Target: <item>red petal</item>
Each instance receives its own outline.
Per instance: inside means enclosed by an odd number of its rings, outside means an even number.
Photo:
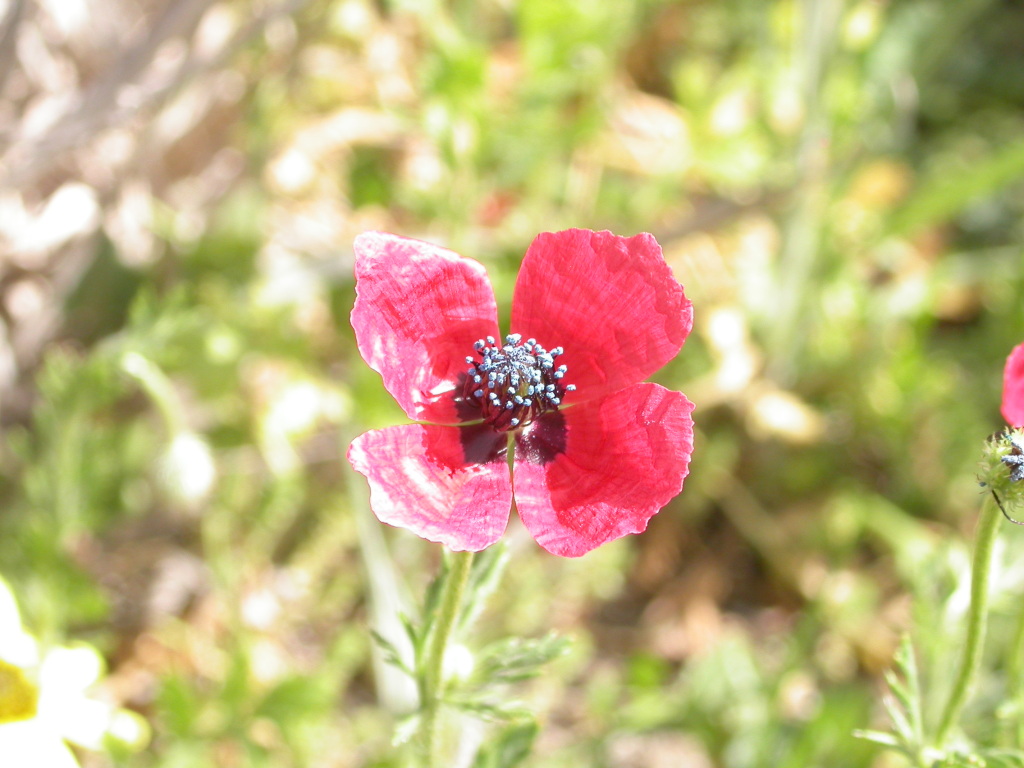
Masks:
[[[682,489],[692,449],[692,405],[683,394],[651,383],[641,383],[615,393],[600,401],[588,401],[541,418],[518,436],[514,473],[515,498],[521,519],[541,546],[557,555],[575,558],[610,540],[646,529],[649,519]]]
[[[647,378],[677,354],[692,327],[692,306],[664,259],[661,247],[650,233],[625,238],[609,233],[577,229],[537,235],[524,258],[515,289],[511,320],[511,331],[536,339],[548,349],[561,346],[566,352],[556,361],[569,369],[564,381],[577,385],[577,392],[567,394],[566,401],[595,399]]]
[[[498,540],[505,529],[511,508],[511,483],[506,457],[507,437],[480,426],[460,428],[456,427],[414,424],[397,426],[368,432],[355,439],[348,450],[349,462],[370,481],[370,507],[382,522],[409,530],[425,539],[442,543],[455,551],[480,551]]]
[[[498,334],[496,305],[492,289],[482,264],[426,242],[370,231],[355,238],[357,298],[350,317],[360,353],[370,367],[382,374],[385,386],[412,419],[452,424],[460,422],[452,392],[461,391],[459,379],[467,371],[466,357],[474,354],[473,341]]]
[[[1024,343],[1013,349],[1007,360],[1004,372],[1004,382],[1002,404],[1002,415],[1010,426],[1017,427],[1024,426]]]

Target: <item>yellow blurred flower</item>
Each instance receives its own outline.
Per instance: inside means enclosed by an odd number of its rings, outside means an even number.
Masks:
[[[79,764],[66,742],[97,751],[111,740],[130,748],[140,748],[148,741],[149,731],[147,722],[136,714],[89,697],[86,692],[103,676],[103,660],[93,647],[85,644],[42,650],[37,640],[23,629],[14,595],[4,580],[0,577],[0,753],[3,757],[3,765],[12,768],[79,768]]]

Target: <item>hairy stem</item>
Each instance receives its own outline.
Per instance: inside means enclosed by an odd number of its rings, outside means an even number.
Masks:
[[[422,720],[420,729],[425,765],[431,768],[441,765],[437,755],[437,742],[438,718],[444,691],[444,671],[443,667],[446,650],[459,615],[474,556],[474,552],[452,552],[450,568],[442,585],[440,599],[430,635],[428,639],[420,675],[421,709]]]
[[[966,638],[958,676],[943,712],[935,739],[935,745],[940,748],[944,745],[966,702],[979,671],[989,609],[989,588],[995,542],[1002,516],[994,499],[989,493],[985,498],[978,524],[972,568],[971,595]]]

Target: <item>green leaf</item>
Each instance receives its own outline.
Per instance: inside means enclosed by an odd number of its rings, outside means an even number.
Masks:
[[[516,701],[495,703],[474,697],[459,698],[455,697],[450,697],[445,700],[451,707],[472,715],[481,720],[492,722],[517,722],[527,720],[533,716],[530,708]]]
[[[511,682],[527,679],[538,674],[542,666],[566,653],[570,645],[568,640],[553,633],[537,639],[508,638],[497,642],[484,649],[481,654],[481,662],[477,675],[484,683]]]
[[[396,646],[376,631],[371,629],[371,634],[375,642],[381,649],[384,661],[394,666],[404,672],[411,677],[415,677],[415,674],[403,660],[401,655]]]
[[[270,690],[256,709],[256,715],[266,717],[281,725],[293,722],[313,719],[329,706],[333,693],[332,687],[322,677],[296,676],[285,679]]]
[[[893,215],[889,228],[892,235],[909,236],[926,227],[945,222],[979,199],[993,194],[1020,179],[1024,174],[1024,141],[1017,141],[1000,148],[962,172],[950,173],[948,169],[941,169],[918,185],[919,192],[911,198],[905,206]]]
[[[894,729],[899,736],[902,743],[911,744],[915,744],[914,733],[911,725],[903,709],[901,709],[896,700],[889,696],[883,696],[882,701],[884,708],[892,721]]]
[[[859,738],[884,746],[904,752],[902,744],[893,734],[886,732],[871,730],[856,730],[853,735],[857,738]]]
[[[500,542],[475,555],[467,591],[467,601],[460,618],[459,631],[464,634],[477,619],[490,597],[496,590],[509,559],[508,547],[504,542]]]
[[[989,768],[1022,768],[1024,765],[1024,754],[1021,750],[1006,748],[993,748],[980,751],[980,756],[988,764]]]
[[[443,587],[451,572],[450,554],[445,550],[437,576],[430,582],[425,593],[423,611],[422,632],[421,637],[425,638],[430,635],[430,628],[433,623],[440,596],[443,592]]]
[[[393,738],[393,745],[398,746],[408,743],[419,731],[421,718],[419,713],[413,713],[409,715],[401,718],[396,725]]]
[[[523,762],[529,755],[538,732],[538,725],[533,720],[526,722],[513,724],[507,727],[493,740],[478,751],[473,763],[473,768],[513,768]]]

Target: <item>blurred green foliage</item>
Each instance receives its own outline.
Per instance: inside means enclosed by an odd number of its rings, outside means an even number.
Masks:
[[[959,646],[982,440],[1003,426],[998,411],[1002,361],[1024,334],[1024,87],[1021,78],[1024,11],[1011,2],[919,0],[620,0],[312,1],[240,42],[220,66],[240,87],[237,103],[202,117],[199,134],[160,149],[143,202],[153,240],[146,258],[133,260],[116,232],[96,232],[87,271],[56,308],[61,319],[37,360],[24,359],[0,402],[0,570],[18,593],[27,626],[44,641],[89,640],[110,660],[109,689],[153,723],[153,744],[141,754],[81,754],[83,765],[152,768],[223,766],[400,766],[391,732],[411,702],[407,681],[384,665],[369,629],[399,643],[398,612],[412,613],[437,566],[437,548],[374,522],[363,483],[349,471],[343,452],[354,435],[404,418],[357,352],[347,316],[354,296],[351,237],[374,227],[440,242],[486,263],[506,317],[519,258],[537,232],[575,226],[655,234],[696,308],[696,329],[681,355],[655,377],[696,402],[697,441],[688,485],[643,535],[609,545],[577,562],[552,559],[511,524],[511,567],[478,625],[481,646],[510,634],[540,639],[551,629],[573,639],[572,652],[516,691],[542,714],[534,752],[527,724],[491,743],[477,765],[573,766],[874,767],[898,764],[852,731],[887,728],[880,681],[904,632],[913,632],[926,701],[942,701]],[[967,713],[967,737],[986,747],[1021,747],[1024,696],[1018,677],[1022,531],[1006,526],[984,680]],[[237,171],[228,184],[181,159],[190,151],[225,160]],[[249,11],[247,3],[216,4],[236,26]],[[156,180],[181,165],[176,193]]]

